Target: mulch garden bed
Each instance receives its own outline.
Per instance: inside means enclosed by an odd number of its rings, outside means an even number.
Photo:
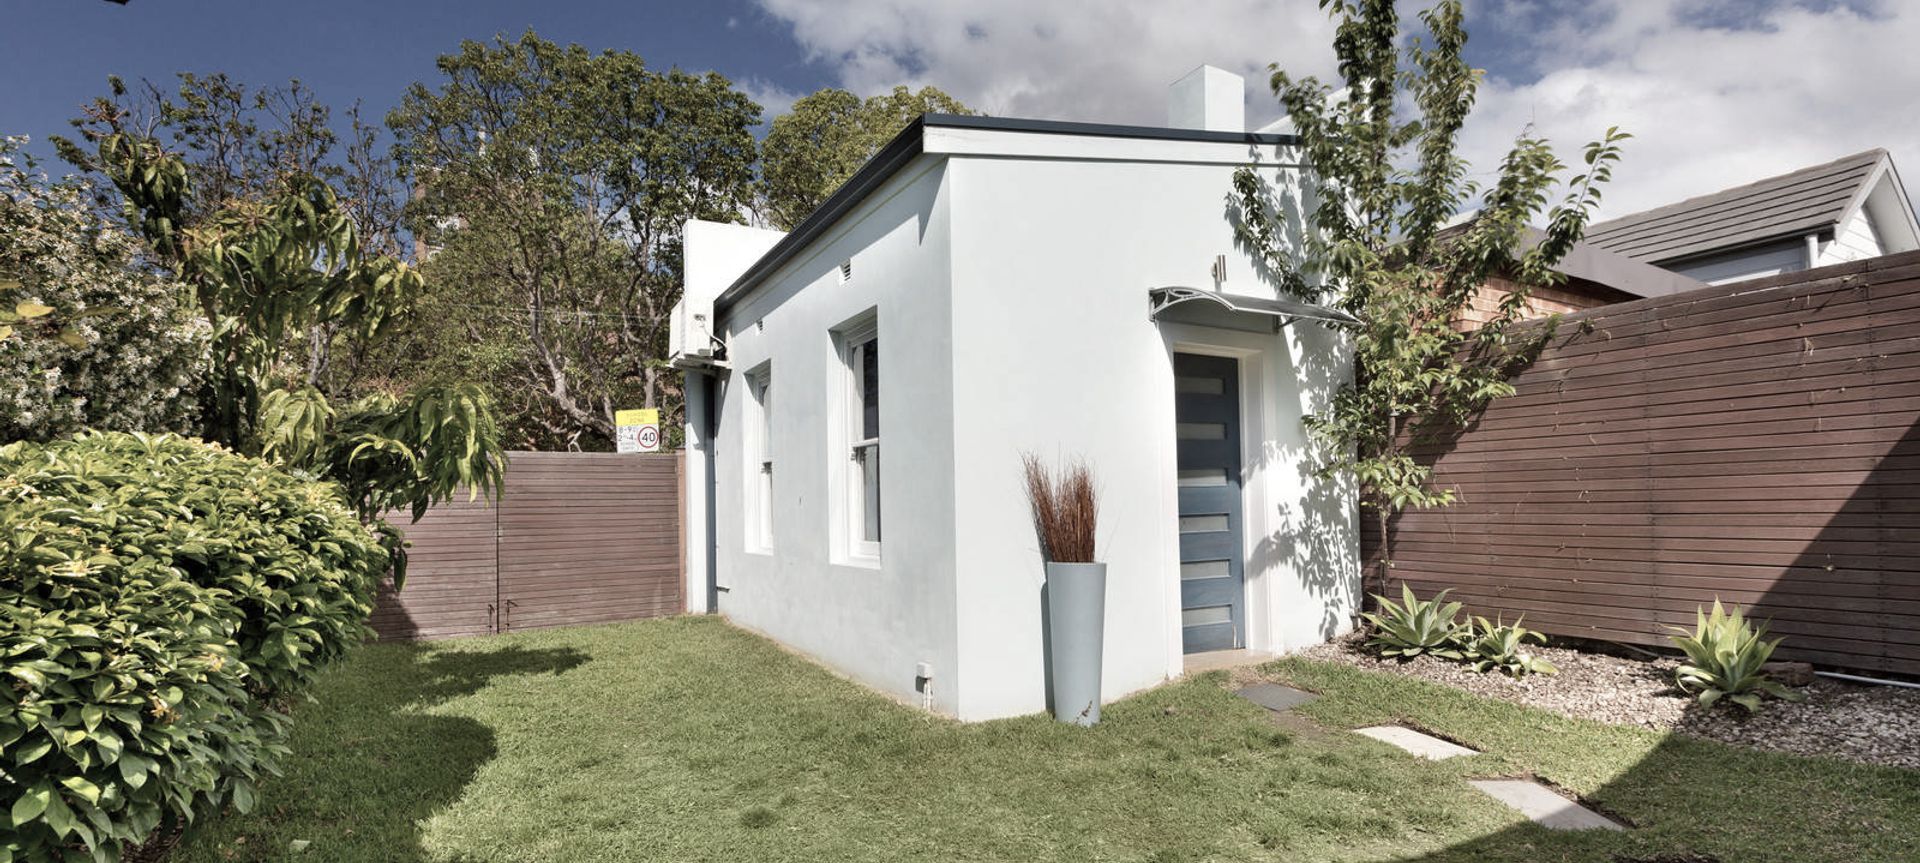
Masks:
[[[1532,648],[1559,668],[1559,673],[1514,679],[1498,672],[1478,673],[1469,665],[1423,656],[1406,662],[1380,658],[1362,650],[1357,637],[1302,650],[1299,656],[1444,683],[1472,692],[1574,717],[1671,731],[1732,744],[1802,755],[1829,756],[1870,764],[1920,769],[1920,690],[1887,686],[1859,685],[1823,678],[1800,689],[1807,697],[1797,703],[1768,698],[1762,711],[1751,715],[1729,703],[1705,711],[1672,684],[1676,658],[1633,658],[1558,646]]]

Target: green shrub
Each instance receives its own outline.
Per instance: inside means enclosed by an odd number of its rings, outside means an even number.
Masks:
[[[1382,596],[1374,595],[1380,609],[1379,613],[1363,613],[1362,617],[1372,624],[1374,631],[1366,645],[1386,657],[1410,658],[1424,654],[1456,660],[1465,658],[1459,646],[1464,632],[1458,618],[1462,606],[1460,602],[1442,603],[1449,590],[1443,590],[1430,601],[1421,601],[1404,582],[1402,603],[1398,604]]]
[[[141,842],[160,824],[231,805],[251,809],[258,779],[273,772],[287,726],[286,710],[321,667],[363,636],[375,586],[389,554],[343,503],[334,486],[300,478],[210,445],[171,436],[93,434],[68,441],[0,446],[0,651],[11,700],[0,713],[0,791],[11,805],[0,836],[0,860],[114,859],[123,845]]]
[[[1676,682],[1681,691],[1696,694],[1701,707],[1710,707],[1724,698],[1751,712],[1760,709],[1762,692],[1788,700],[1799,700],[1799,694],[1766,677],[1762,671],[1781,639],[1765,639],[1766,627],[1750,623],[1739,608],[1725,609],[1716,597],[1711,613],[1697,609],[1696,627],[1691,632],[1679,627],[1670,627],[1680,634],[1669,637],[1687,655],[1687,661],[1676,669]]]
[[[1497,669],[1513,677],[1520,677],[1530,673],[1555,674],[1558,670],[1552,663],[1525,650],[1525,642],[1531,640],[1539,644],[1546,644],[1546,636],[1542,633],[1521,626],[1522,617],[1510,625],[1475,616],[1463,644],[1463,651],[1467,660],[1473,663],[1476,670],[1483,673]]]

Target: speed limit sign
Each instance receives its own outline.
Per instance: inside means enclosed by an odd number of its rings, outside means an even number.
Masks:
[[[616,439],[617,451],[621,453],[644,453],[659,452],[661,445],[658,409],[638,409],[616,411]]]

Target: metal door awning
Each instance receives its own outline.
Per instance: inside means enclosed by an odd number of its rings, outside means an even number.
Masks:
[[[1340,310],[1295,300],[1256,297],[1181,286],[1149,288],[1150,316],[1155,321],[1166,320],[1246,330],[1274,332],[1296,320],[1304,319],[1333,324],[1359,324],[1358,319]]]

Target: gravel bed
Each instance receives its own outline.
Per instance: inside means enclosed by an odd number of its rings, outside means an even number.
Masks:
[[[1575,717],[1681,733],[1754,748],[1804,755],[1831,756],[1869,764],[1920,769],[1920,690],[1846,683],[1823,678],[1802,689],[1807,698],[1797,703],[1768,698],[1761,712],[1751,715],[1731,704],[1704,711],[1673,686],[1674,658],[1636,659],[1561,647],[1535,647],[1532,651],[1554,663],[1560,673],[1513,679],[1498,672],[1480,674],[1469,665],[1422,656],[1406,662],[1380,658],[1359,650],[1358,641],[1352,638],[1299,651],[1299,656],[1445,683],[1471,692]]]

